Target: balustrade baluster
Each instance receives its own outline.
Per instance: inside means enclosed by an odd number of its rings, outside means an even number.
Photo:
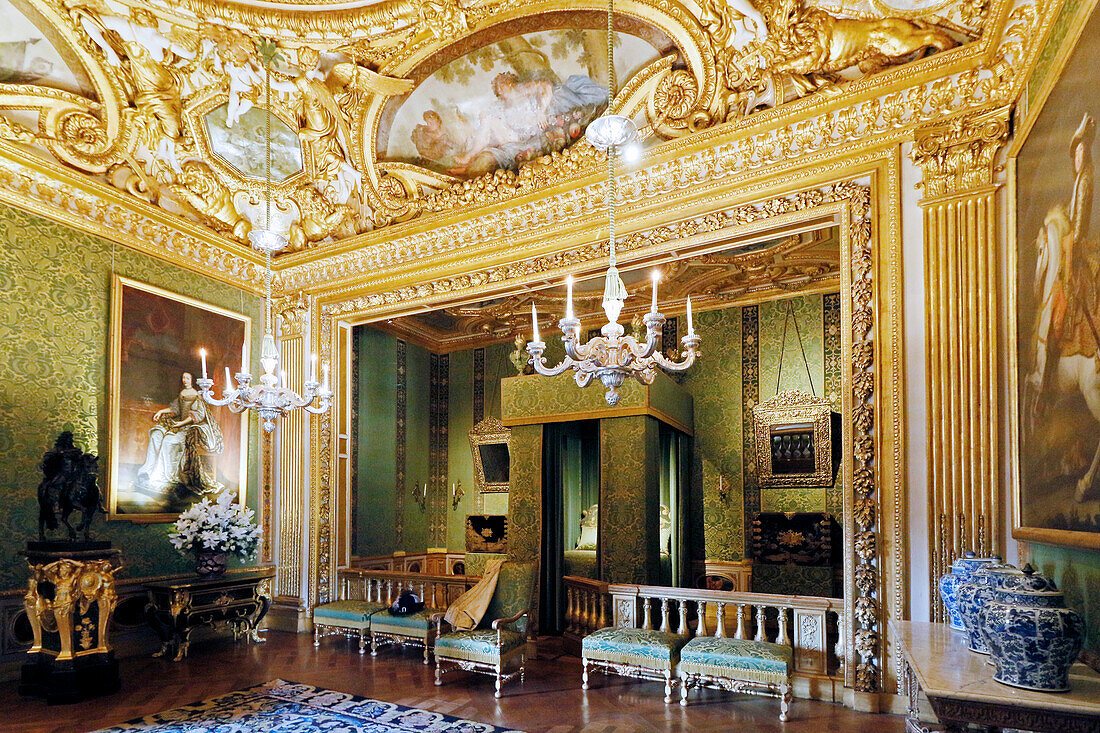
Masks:
[[[706,621],[707,603],[704,601],[697,601],[697,608],[698,622],[695,635],[704,637],[708,635]]]
[[[756,634],[754,638],[755,641],[768,641],[765,628],[766,615],[765,611],[766,607],[761,605],[756,605]]]
[[[678,635],[688,635],[689,633],[687,618],[687,601],[682,599],[678,601],[679,607],[679,627],[677,631]]]
[[[790,645],[790,640],[787,629],[787,609],[781,607],[777,609],[778,613],[779,629],[776,643],[782,645]]]
[[[586,633],[591,630],[594,623],[595,610],[594,608],[593,599],[590,593],[585,592],[582,593],[584,613],[583,622],[583,627]]]
[[[669,619],[669,600],[666,596],[661,599],[661,609],[662,617],[660,631],[664,632],[668,632],[670,628]]]
[[[724,617],[725,603],[719,602],[717,604],[715,637],[720,638],[724,638],[726,635],[724,623]]]
[[[571,586],[567,586],[566,601],[566,632],[575,634],[577,631],[576,620],[574,612],[574,605],[576,598],[576,590]]]
[[[651,620],[650,599],[646,597],[641,597],[641,601],[643,605],[643,619],[642,628],[649,630],[653,629]]]
[[[737,604],[737,627],[735,635],[735,638],[744,640],[748,638],[745,628],[744,619],[744,606],[741,604]]]
[[[599,606],[599,614],[598,623],[596,628],[604,628],[609,626],[607,610],[607,597],[602,592],[598,592]]]

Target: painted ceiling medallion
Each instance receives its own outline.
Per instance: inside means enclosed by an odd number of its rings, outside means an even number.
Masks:
[[[207,0],[160,0],[139,6],[120,0],[0,0],[10,24],[0,48],[0,139],[30,149],[242,244],[261,215],[261,182],[246,142],[258,127],[273,122],[275,214],[288,230],[289,252],[316,247],[421,216],[487,204],[593,173],[603,156],[583,139],[595,119],[630,121],[646,146],[686,135],[972,40],[981,34],[985,12],[970,0],[872,7],[848,0],[706,0],[702,3],[636,0],[613,16],[618,37],[614,72],[624,84],[608,105],[603,3],[587,0],[552,3],[542,0],[401,0],[328,8],[329,2],[273,4],[262,9]],[[256,39],[272,32],[284,62],[273,68],[271,105],[257,104],[264,74]]]

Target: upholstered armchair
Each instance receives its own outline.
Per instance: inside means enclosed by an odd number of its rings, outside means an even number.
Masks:
[[[502,564],[495,590],[484,615],[477,627],[471,630],[449,630],[442,611],[430,617],[436,625],[435,646],[436,669],[435,684],[441,686],[443,674],[459,669],[495,676],[495,696],[500,698],[502,684],[517,677],[523,680],[525,669],[526,636],[538,575],[538,561],[509,561]]]

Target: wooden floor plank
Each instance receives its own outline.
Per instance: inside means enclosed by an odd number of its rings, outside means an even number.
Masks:
[[[118,694],[72,706],[48,706],[37,700],[18,697],[16,682],[0,684],[0,730],[21,733],[73,733],[87,731],[280,678],[536,733],[640,733],[677,731],[705,733],[727,731],[814,733],[837,731],[856,733],[902,733],[905,723],[901,717],[861,714],[833,704],[795,699],[790,723],[779,724],[777,700],[694,690],[688,708],[662,703],[662,685],[593,674],[591,690],[581,691],[579,659],[558,653],[553,643],[540,643],[539,658],[529,664],[525,683],[506,685],[503,699],[493,698],[493,683],[490,677],[457,672],[444,677],[444,686],[434,687],[433,667],[421,665],[419,651],[383,648],[377,657],[358,655],[349,641],[328,637],[317,650],[308,636],[268,631],[266,645],[247,645],[219,639],[193,644],[189,658],[179,664],[150,658],[122,659],[123,689]]]

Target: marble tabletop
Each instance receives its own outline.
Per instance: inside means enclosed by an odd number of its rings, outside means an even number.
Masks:
[[[965,632],[953,631],[945,624],[904,621],[892,623],[897,639],[922,689],[929,698],[945,698],[1006,706],[1057,711],[1078,715],[1100,715],[1100,674],[1083,664],[1075,664],[1070,671],[1070,692],[1054,693],[1030,691],[1007,686],[993,680],[994,667],[989,662],[989,657],[968,651]]]

